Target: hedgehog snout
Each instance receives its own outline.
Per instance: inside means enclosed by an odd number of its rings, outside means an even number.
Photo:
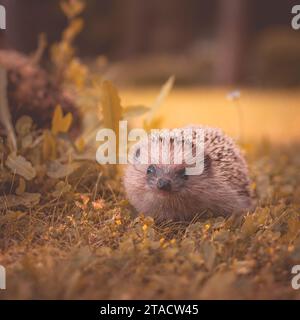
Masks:
[[[157,182],[157,188],[160,190],[167,191],[171,191],[171,181],[168,179],[163,178],[159,178]]]

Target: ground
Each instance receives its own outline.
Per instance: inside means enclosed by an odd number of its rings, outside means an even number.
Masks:
[[[300,194],[299,91],[272,91],[242,90],[238,101],[226,101],[226,89],[187,88],[175,89],[159,112],[163,125],[172,127],[192,123],[200,123],[222,127],[227,133],[239,140],[249,165],[253,189],[258,204],[255,212],[245,216],[217,217],[193,222],[187,225],[169,222],[157,225],[153,220],[140,214],[136,215],[124,195],[122,184],[122,167],[116,175],[109,169],[101,167],[91,160],[80,161],[67,178],[61,178],[60,168],[36,167],[36,177],[25,183],[17,174],[8,176],[7,169],[1,160],[0,245],[0,264],[7,268],[7,291],[0,291],[0,298],[51,299],[201,299],[214,298],[265,299],[300,298],[300,292],[291,287],[291,268],[300,262]],[[124,89],[121,93],[124,104],[151,103],[155,95],[153,89]],[[25,154],[34,161],[34,155]]]

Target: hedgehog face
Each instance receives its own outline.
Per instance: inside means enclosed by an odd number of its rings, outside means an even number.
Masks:
[[[162,218],[178,220],[187,220],[198,211],[201,204],[201,190],[207,190],[207,178],[209,174],[208,168],[210,161],[206,161],[206,155],[204,160],[205,166],[205,170],[199,175],[187,175],[187,168],[195,166],[192,164],[188,164],[183,160],[181,164],[174,163],[174,152],[173,143],[170,144],[170,155],[171,162],[168,164],[163,163],[163,155],[166,150],[160,145],[159,151],[150,156],[149,145],[144,140],[134,146],[130,156],[130,164],[127,166],[124,177],[124,184],[127,196],[131,204],[135,207],[138,212],[158,218]]]
[[[150,189],[154,192],[158,192],[159,194],[164,195],[169,194],[173,192],[179,192],[184,186],[188,177],[186,174],[186,168],[182,165],[171,166],[169,165],[156,165],[152,164],[147,167],[145,174],[145,180]]]
[[[137,165],[129,165],[126,169],[124,177],[124,184],[128,199],[138,212],[155,217],[157,219],[161,219],[188,220],[190,215],[196,214],[195,209],[199,210],[197,204],[201,197],[198,191],[195,193],[192,189],[196,183],[199,187],[203,182],[205,185],[205,176],[201,177],[191,176],[186,175],[186,169],[185,165],[169,165],[157,164],[143,165],[139,164]]]

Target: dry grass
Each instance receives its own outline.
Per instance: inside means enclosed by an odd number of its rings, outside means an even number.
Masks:
[[[299,92],[276,93],[255,91],[242,92],[241,102],[244,109],[245,147],[258,203],[255,213],[242,217],[214,218],[185,225],[170,223],[158,226],[149,218],[140,215],[136,217],[132,209],[125,199],[120,176],[110,177],[110,172],[91,161],[78,161],[77,166],[67,178],[49,177],[47,163],[41,162],[36,167],[36,177],[25,184],[27,193],[38,193],[40,198],[29,203],[20,178],[9,171],[2,159],[0,173],[0,186],[1,194],[0,213],[0,263],[7,268],[7,291],[0,291],[0,298],[75,299],[81,298],[104,299],[155,299],[242,298],[300,298],[299,292],[292,289],[290,283],[292,265],[300,263],[300,145],[296,144],[299,137]],[[161,111],[165,126],[183,125],[193,122],[220,126],[233,135],[237,134],[236,108],[224,99],[227,90],[198,89],[174,90]],[[153,90],[127,90],[122,95],[126,104],[141,102],[146,104],[153,100]],[[38,145],[36,151],[25,152],[34,164],[40,151]],[[20,204],[15,205],[9,196],[17,193]],[[7,157],[6,147],[3,143],[1,151],[3,160]],[[61,145],[58,149],[64,150],[62,140]]]

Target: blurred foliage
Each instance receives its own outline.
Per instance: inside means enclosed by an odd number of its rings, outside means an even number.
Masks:
[[[119,121],[124,119],[128,120],[146,113],[150,111],[151,119],[154,120],[155,113],[159,108],[170,91],[175,77],[170,78],[162,90],[153,106],[149,107],[141,105],[127,106],[123,107],[116,87],[110,81],[106,80],[98,73],[91,70],[93,69],[82,63],[79,58],[75,55],[74,41],[77,35],[81,32],[83,25],[83,20],[79,16],[83,11],[86,3],[82,0],[66,0],[61,2],[61,8],[68,20],[68,24],[62,35],[62,40],[58,43],[54,43],[51,47],[51,58],[55,80],[62,83],[73,95],[84,117],[84,126],[87,130],[74,142],[75,146],[82,148],[93,138],[95,138],[95,132],[101,127],[113,129],[116,134],[118,142]],[[62,113],[61,109],[56,109],[54,116],[54,121],[59,126],[65,126],[64,121],[68,123],[67,127],[69,128],[71,115],[67,115],[66,118],[62,118]],[[58,129],[52,123],[52,133],[55,134]],[[149,123],[146,128],[150,129],[157,122]],[[94,117],[96,113],[99,117]]]
[[[61,8],[68,20],[68,24],[67,28],[63,32],[61,41],[52,45],[51,52],[51,58],[52,62],[55,67],[56,75],[56,80],[62,83],[65,70],[72,64],[72,60],[74,56],[74,50],[73,43],[75,38],[81,31],[83,27],[83,19],[78,17],[84,9],[84,1],[80,0],[69,1],[61,1]]]

